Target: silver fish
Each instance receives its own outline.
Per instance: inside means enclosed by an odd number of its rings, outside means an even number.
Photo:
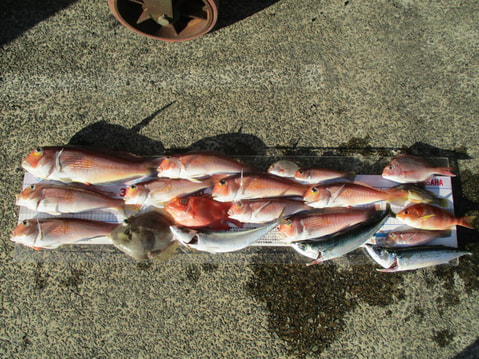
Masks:
[[[205,231],[201,231],[185,228],[181,228],[174,226],[170,226],[170,229],[177,240],[186,246],[200,251],[204,251],[212,253],[223,253],[236,251],[247,247],[251,245],[278,226],[280,220],[279,219],[266,225],[252,229],[237,231],[223,231],[219,232]]]
[[[394,259],[393,263],[389,265],[388,261],[379,264],[385,269],[377,269],[378,271],[385,272],[393,272],[413,270],[447,263],[464,255],[471,255],[472,253],[452,248],[439,246],[435,247],[418,247],[403,249],[394,249],[396,250],[382,248],[383,255]],[[374,249],[375,252],[378,249]]]
[[[365,244],[364,248],[372,259],[383,268],[388,268],[392,266],[395,262],[395,256],[393,252],[387,250],[387,249],[380,246],[373,245],[369,244]]]
[[[380,218],[370,224],[360,224],[352,228],[342,232],[313,240],[309,240],[301,242],[292,243],[291,246],[299,253],[314,259],[314,260],[310,265],[319,263],[328,260],[340,257],[358,248],[366,243],[383,225],[389,217],[391,213],[388,209],[380,217]]]

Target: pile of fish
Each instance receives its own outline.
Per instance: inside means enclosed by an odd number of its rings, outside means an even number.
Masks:
[[[55,248],[67,244],[80,244],[97,237],[108,237],[117,248],[138,260],[173,254],[178,246],[214,253],[238,251],[251,245],[275,230],[282,241],[302,255],[312,259],[312,264],[343,256],[361,247],[387,272],[409,270],[445,263],[468,253],[451,247],[422,246],[435,238],[447,235],[452,227],[458,225],[474,229],[475,216],[457,218],[443,207],[449,202],[417,186],[434,175],[454,176],[449,168],[432,166],[420,159],[407,155],[399,155],[385,167],[381,177],[399,183],[394,187],[381,189],[355,181],[355,174],[323,168],[301,168],[297,163],[287,160],[276,161],[264,172],[217,152],[203,151],[147,159],[128,153],[113,152],[66,146],[62,147],[43,147],[33,150],[22,162],[22,167],[40,181],[27,187],[17,197],[16,204],[38,213],[48,214],[47,218],[24,219],[14,230],[10,240],[36,249]],[[106,211],[124,219],[120,224],[68,217],[73,213],[86,213],[90,211]],[[398,218],[406,227],[379,237],[374,236],[391,216]],[[120,193],[110,193],[104,188],[113,183],[127,183],[131,184]],[[394,214],[390,204],[402,203],[405,208]]]

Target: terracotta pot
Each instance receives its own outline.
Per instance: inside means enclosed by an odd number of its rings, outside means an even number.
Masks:
[[[217,0],[108,0],[109,7],[114,16],[125,26],[131,30],[142,35],[152,38],[167,41],[185,41],[197,38],[211,30],[216,23],[218,16]]]

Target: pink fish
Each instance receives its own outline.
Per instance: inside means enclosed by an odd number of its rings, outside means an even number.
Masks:
[[[337,171],[329,169],[321,168],[300,168],[295,172],[294,177],[296,180],[305,183],[314,184],[327,181],[334,179],[349,177],[354,177],[354,173],[350,172],[345,172]]]
[[[380,201],[393,201],[400,200],[405,201],[408,197],[408,193],[399,189],[381,190],[365,184],[344,182],[336,182],[334,183],[322,184],[314,185],[308,188],[304,195],[304,201],[309,205],[316,208],[333,207],[344,207],[374,203]]]
[[[158,207],[162,207],[167,202],[175,198],[185,196],[200,191],[209,189],[213,187],[216,181],[223,177],[222,175],[205,178],[201,180],[191,181],[187,179],[167,178],[159,178],[144,182],[133,184],[128,188],[124,197],[125,203],[130,204],[136,204],[144,206],[152,205]]]
[[[396,230],[387,232],[386,237],[376,237],[376,245],[393,248],[400,247],[418,246],[429,242],[436,238],[443,237],[450,235],[451,231],[449,230],[432,230],[410,229],[404,230]]]
[[[267,199],[242,200],[232,203],[228,211],[229,217],[244,223],[266,223],[278,219],[283,212],[283,216],[288,216],[298,212],[309,210],[312,209],[302,201],[298,200],[282,198],[271,198]]]
[[[155,171],[158,160],[145,160],[132,154],[119,152],[115,153],[108,151],[102,151],[76,147],[39,147],[31,152],[22,163],[23,168],[37,177],[44,179],[57,180],[63,182],[78,182],[90,184],[98,184],[122,181],[129,179],[138,178],[150,175]]]
[[[293,178],[295,174],[295,172],[299,169],[299,165],[294,162],[290,160],[279,160],[270,165],[270,166],[267,171],[268,173],[276,175],[282,177],[288,177]]]
[[[446,176],[456,176],[451,171],[451,167],[434,167],[420,159],[406,154],[402,154],[391,160],[387,166],[384,169],[382,173],[382,177],[400,183],[413,183],[426,181],[435,174]]]
[[[408,226],[421,229],[434,230],[445,230],[457,225],[469,228],[474,229],[474,224],[477,220],[478,216],[457,217],[445,209],[422,203],[410,206],[397,213],[396,216],[398,218]]]
[[[109,236],[114,229],[122,224],[101,222],[82,219],[52,218],[46,219],[35,219],[25,220],[18,224],[13,231],[10,239],[15,242],[30,247],[38,249],[43,248],[56,248],[65,244],[70,244],[79,243],[84,240],[105,236]]]
[[[93,210],[106,210],[126,216],[126,210],[133,210],[133,207],[126,208],[123,199],[112,198],[113,194],[109,194],[90,188],[82,187],[78,185],[32,184],[24,189],[16,198],[16,204],[30,209],[36,211],[56,215],[68,213],[76,213]]]
[[[158,177],[193,179],[201,178],[217,174],[231,174],[254,171],[251,167],[240,162],[230,158],[223,154],[212,151],[200,151],[198,152],[192,152],[185,154],[166,157],[160,164],[157,169]]]
[[[365,222],[372,217],[376,211],[374,208],[332,208],[324,210],[315,210],[302,213],[298,213],[288,217],[284,221],[279,227],[279,234],[290,241],[298,241],[323,237],[337,232],[359,223]]]
[[[269,174],[257,174],[235,175],[223,178],[216,183],[213,189],[212,194],[213,198],[218,201],[227,202],[237,201],[243,199],[267,198],[274,197],[282,197],[291,196],[302,197],[307,187],[293,180]]]

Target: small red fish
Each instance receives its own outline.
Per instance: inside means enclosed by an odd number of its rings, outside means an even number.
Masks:
[[[415,204],[404,209],[397,214],[396,217],[409,226],[415,228],[431,230],[445,230],[457,225],[469,228],[474,228],[474,223],[477,219],[478,216],[456,217],[445,209],[426,204]]]
[[[47,218],[45,219],[35,219],[25,220],[18,224],[11,234],[11,240],[18,243],[37,249],[44,248],[56,248],[65,244],[70,244],[79,243],[85,240],[100,237],[109,236],[114,229],[122,224],[110,223],[74,218]]]
[[[16,196],[16,205],[23,206],[35,211],[56,215],[68,213],[77,213],[94,210],[103,210],[112,211],[127,217],[126,209],[133,209],[132,206],[126,208],[123,200],[119,198],[112,198],[114,195],[88,187],[78,184],[61,185],[36,183],[26,187],[20,194]]]
[[[230,217],[244,223],[266,223],[278,219],[281,215],[286,216],[303,211],[312,209],[302,201],[298,200],[283,198],[269,198],[265,199],[243,200],[232,203],[228,213]]]
[[[221,153],[210,151],[199,151],[197,152],[192,152],[181,155],[170,156],[164,159],[157,168],[158,177],[193,179],[201,178],[217,174],[232,174],[253,171],[252,168]]]
[[[264,173],[258,174],[235,175],[223,178],[216,183],[211,194],[215,200],[226,202],[237,201],[244,199],[266,198],[291,196],[302,197],[307,187],[297,181],[269,174]]]
[[[152,205],[158,207],[162,207],[167,202],[176,198],[182,197],[200,191],[210,189],[219,178],[224,177],[221,175],[219,176],[212,176],[201,180],[191,181],[187,179],[175,178],[159,178],[144,182],[134,184],[129,186],[124,197],[125,203],[128,204],[136,204],[144,206]]]
[[[176,223],[191,228],[202,228],[207,227],[214,230],[227,230],[232,227],[227,222],[239,223],[236,221],[230,220],[228,214],[231,203],[218,202],[206,197],[196,196],[192,196],[190,197],[180,198],[172,200],[165,206],[165,210],[171,215]]]
[[[146,160],[132,154],[120,152],[115,153],[107,151],[103,151],[77,147],[39,147],[31,152],[22,162],[22,166],[25,170],[42,179],[57,180],[63,182],[78,182],[90,184],[99,184],[122,181],[129,179],[138,178],[150,175],[155,171],[158,160]]]
[[[446,176],[456,176],[451,171],[451,167],[434,167],[422,160],[413,156],[402,154],[388,162],[390,163],[383,169],[382,177],[400,183],[413,183],[426,181],[435,174]]]
[[[365,184],[342,182],[336,182],[334,183],[314,185],[308,188],[304,195],[304,201],[309,205],[316,208],[333,207],[344,207],[374,203],[380,201],[393,201],[400,200],[405,201],[408,197],[408,192],[396,189],[386,190],[381,190]]]
[[[300,168],[298,164],[290,160],[280,160],[271,164],[267,170],[268,173],[276,175],[282,177],[290,177],[290,178],[294,177],[296,171]]]
[[[302,213],[298,213],[288,217],[284,221],[279,227],[279,234],[291,241],[296,241],[317,238],[332,234],[347,228],[356,224],[368,221],[376,211],[374,208],[334,208],[323,210],[314,210]]]
[[[300,168],[295,172],[294,177],[296,180],[305,183],[314,184],[327,181],[334,179],[349,177],[354,177],[354,173],[337,171],[329,169],[321,168]]]

